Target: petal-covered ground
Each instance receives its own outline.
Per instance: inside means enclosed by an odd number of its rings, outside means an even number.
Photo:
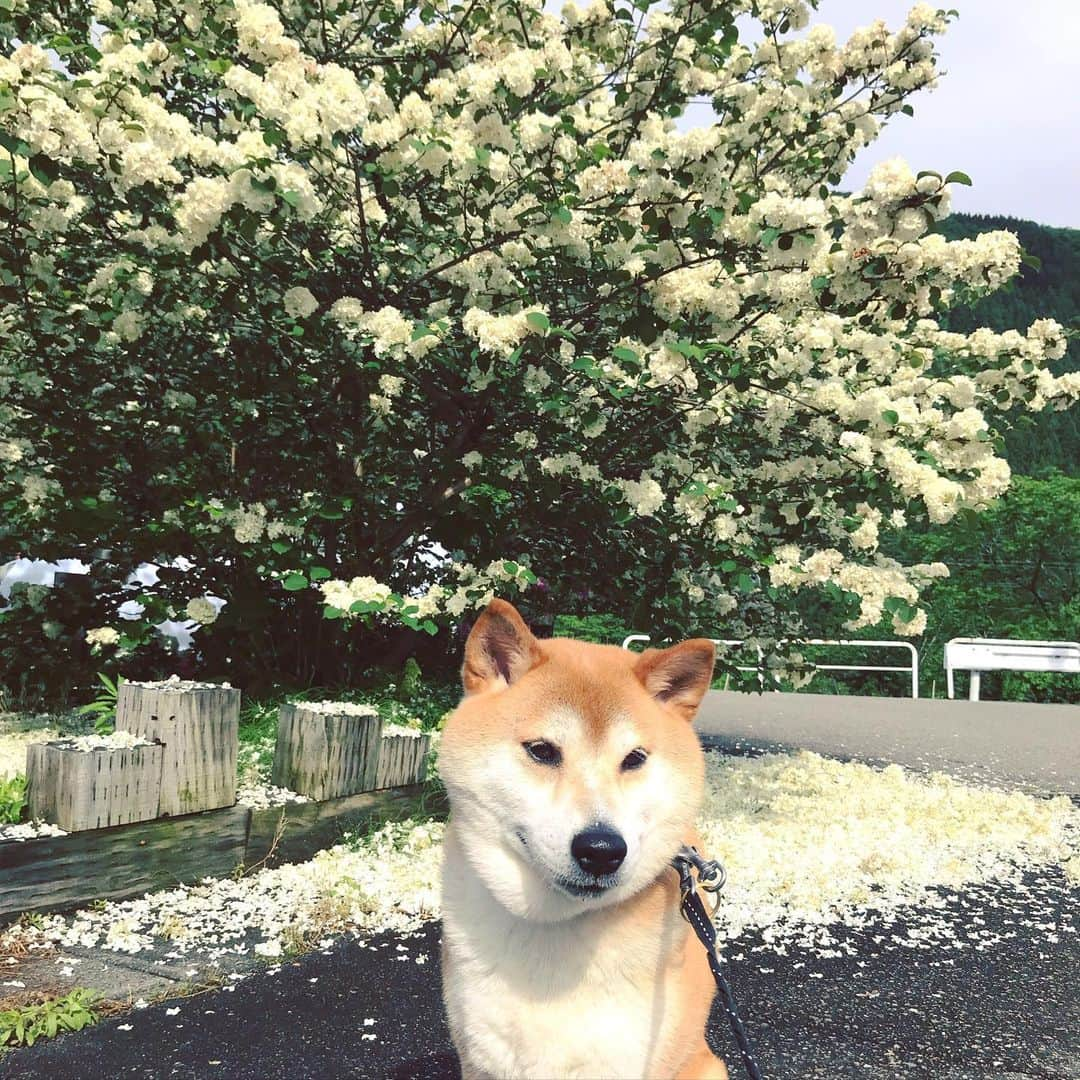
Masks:
[[[729,876],[718,921],[729,939],[755,929],[769,947],[781,954],[795,943],[827,957],[848,951],[841,930],[875,922],[886,926],[917,905],[922,915],[905,932],[920,941],[952,942],[955,933],[944,911],[950,894],[986,882],[1019,882],[1025,869],[1058,868],[1064,880],[1077,878],[1080,813],[1066,797],[1043,799],[1024,794],[970,786],[937,773],[926,777],[892,766],[882,769],[803,753],[752,758],[709,755],[706,798],[701,823],[707,853],[725,862]],[[101,904],[69,916],[47,916],[12,930],[7,939],[34,949],[84,947],[134,954],[165,947],[165,957],[215,960],[252,954],[275,958],[342,931],[364,938],[381,930],[410,930],[437,916],[443,823],[432,820],[390,824],[318,854],[309,862],[265,870],[240,878],[214,879],[125,901]]]
[[[710,754],[701,827],[707,852],[725,861],[729,877],[718,919],[731,976],[768,1077],[875,1080],[915,1077],[1080,1078],[1080,1005],[1073,987],[1080,954],[1077,931],[1080,813],[1071,801],[972,786],[950,778],[837,761],[806,752],[745,757]],[[300,1080],[335,1076],[445,1078],[457,1076],[440,1003],[438,964],[438,884],[443,824],[430,820],[391,824],[325,851],[308,862],[94,906],[73,915],[29,919],[0,938],[0,993],[19,994],[23,970],[44,970],[52,985],[125,986],[130,1008],[91,1030],[0,1056],[0,1077],[167,1076]],[[734,1052],[720,1010],[714,1010],[709,1039],[732,1061]]]

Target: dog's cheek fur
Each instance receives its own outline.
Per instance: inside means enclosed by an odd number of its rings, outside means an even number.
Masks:
[[[695,775],[696,770],[692,764],[688,768],[678,769],[662,755],[657,755],[645,767],[650,772],[627,796],[626,816],[637,823],[639,839],[639,851],[631,872],[632,891],[645,887],[665,870],[675,852],[694,833],[695,823],[701,800],[701,784],[688,784],[687,780]]]
[[[450,767],[443,772],[462,853],[477,876],[500,904],[516,916],[546,922],[566,919],[580,913],[580,905],[555,891],[548,877],[532,865],[524,852],[518,852],[515,831],[524,826],[527,833],[538,812],[552,805],[523,774],[518,746],[503,742],[488,747],[483,755],[465,753],[458,756],[452,752]]]

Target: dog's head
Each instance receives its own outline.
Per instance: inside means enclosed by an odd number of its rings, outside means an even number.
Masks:
[[[472,868],[497,899],[518,916],[552,922],[625,899],[657,879],[692,830],[702,797],[704,758],[690,722],[711,680],[714,658],[713,643],[699,639],[638,655],[619,648],[560,639],[536,640],[513,605],[495,599],[481,615],[466,644],[463,677],[466,697],[447,721],[440,752],[440,769],[449,794],[456,835]]]

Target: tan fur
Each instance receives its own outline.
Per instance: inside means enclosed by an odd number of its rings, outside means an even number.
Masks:
[[[558,639],[538,642],[509,604],[495,600],[480,618],[466,646],[463,676],[467,696],[446,724],[439,761],[451,802],[443,881],[445,1004],[465,1078],[725,1078],[726,1070],[704,1043],[704,1027],[715,990],[704,952],[679,914],[677,876],[667,865],[681,843],[694,843],[693,825],[702,797],[704,759],[689,722],[710,680],[713,645],[699,640],[637,656],[621,649]],[[611,823],[625,838],[629,850],[613,885],[600,895],[575,896],[564,887],[577,871],[569,850],[573,835],[597,822]],[[556,767],[532,761],[522,744],[543,739],[559,747],[563,758]],[[649,754],[641,769],[622,770],[627,753],[639,747]]]

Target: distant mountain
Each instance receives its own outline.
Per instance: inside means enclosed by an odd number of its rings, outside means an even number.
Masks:
[[[1025,266],[1010,285],[968,307],[954,308],[941,320],[945,326],[956,331],[970,331],[984,325],[998,331],[1013,328],[1023,330],[1037,318],[1053,318],[1067,327],[1076,328],[1080,322],[1080,230],[1043,226],[1030,221],[1003,216],[954,214],[940,223],[937,230],[948,239],[968,239],[986,231],[1007,230],[1016,233],[1025,252],[1039,259],[1042,267]],[[1054,469],[1073,476],[1080,476],[1080,405],[1064,412],[1051,412],[1025,417],[1006,437],[1007,457],[1015,473],[1039,475]],[[1080,370],[1080,339],[1072,340],[1066,358],[1055,366],[1055,371]]]

